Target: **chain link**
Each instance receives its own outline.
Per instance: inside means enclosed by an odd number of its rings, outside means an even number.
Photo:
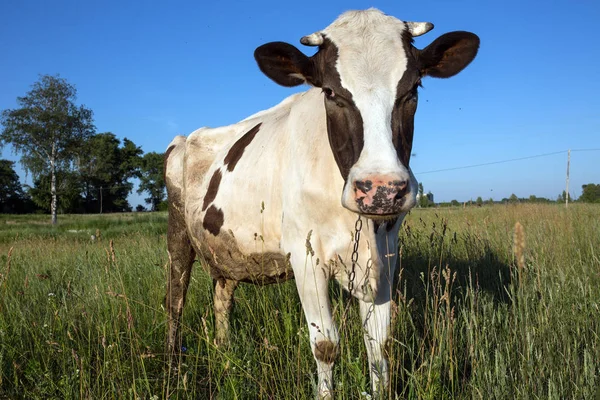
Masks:
[[[362,227],[362,220],[360,215],[359,215],[355,224],[354,242],[354,246],[353,251],[351,258],[351,271],[349,275],[348,291],[352,294],[354,287],[354,282],[356,275],[356,265],[358,261],[358,250],[359,246],[360,234]]]

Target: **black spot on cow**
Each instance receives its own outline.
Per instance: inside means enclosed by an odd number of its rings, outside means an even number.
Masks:
[[[337,63],[339,56],[339,49],[330,39],[325,36],[318,52],[311,57],[305,55],[293,46],[286,43],[278,42],[268,43],[256,49],[255,57],[262,72],[279,84],[285,86],[295,86],[308,82],[313,86],[323,89],[326,112],[326,118],[328,137],[334,158],[344,179],[347,180],[351,168],[357,161],[364,145],[364,136],[362,116],[355,103],[352,95],[341,83],[341,78],[337,69]]]
[[[202,226],[213,235],[216,236],[218,235],[222,226],[224,222],[224,215],[222,210],[218,208],[213,205],[211,205],[206,212],[203,222]]]
[[[206,195],[205,195],[203,203],[202,211],[205,211],[209,204],[213,202],[217,195],[222,176],[220,169],[217,169],[214,173],[209,183]]]
[[[230,149],[224,159],[224,163],[228,171],[233,171],[236,165],[241,158],[243,154],[246,147],[251,143],[255,136],[258,132],[262,123],[259,123],[241,137]]]
[[[357,162],[364,145],[364,133],[362,116],[355,103],[351,92],[342,86],[340,76],[336,66],[339,55],[338,47],[326,37],[318,53],[313,57],[315,65],[319,66],[319,86],[323,88],[326,113],[328,138],[335,159],[343,179],[347,180],[351,167]]]
[[[419,70],[418,53],[413,45],[413,39],[408,31],[404,31],[402,37],[403,44],[407,61],[406,69],[402,77],[397,86],[396,99],[392,115],[392,140],[397,152],[398,158],[404,166],[408,167],[409,165],[413,141],[414,127],[414,117],[417,109],[418,97],[418,89],[421,84],[421,71]]]

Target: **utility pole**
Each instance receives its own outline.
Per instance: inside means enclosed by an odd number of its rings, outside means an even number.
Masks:
[[[569,198],[569,179],[570,161],[570,157],[571,151],[569,148],[568,153],[567,167],[566,176],[566,187],[565,204],[566,208],[568,208]]]

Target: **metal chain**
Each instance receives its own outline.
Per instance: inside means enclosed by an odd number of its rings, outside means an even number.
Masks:
[[[356,274],[356,265],[358,261],[358,250],[360,237],[360,233],[362,228],[362,222],[360,214],[355,224],[354,242],[354,246],[353,251],[351,258],[351,271],[349,275],[348,291],[352,294],[354,287],[354,282]]]

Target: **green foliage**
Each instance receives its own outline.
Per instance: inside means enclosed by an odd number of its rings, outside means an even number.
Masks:
[[[534,195],[530,195],[530,197],[526,200],[530,203],[549,203],[553,202],[553,201],[543,197],[538,197]]]
[[[142,150],[131,141],[125,138],[122,145],[120,140],[113,133],[107,132],[92,136],[83,146],[78,159],[78,165],[82,183],[82,194],[86,212],[96,213],[101,212],[116,212],[131,211],[131,207],[127,201],[127,197],[133,189],[133,185],[129,180],[134,177],[138,177],[141,158]]]
[[[430,204],[429,200],[426,194],[425,196],[424,189],[422,183],[419,183],[418,185],[417,206],[422,208],[430,206]]]
[[[477,197],[476,201],[476,205],[480,207],[483,205],[483,200],[481,196]]]
[[[0,398],[122,398],[313,399],[316,369],[294,282],[264,287],[240,284],[232,317],[232,344],[228,347],[215,347],[212,300],[212,281],[200,264],[195,265],[183,317],[182,333],[186,349],[175,372],[164,352],[166,317],[163,305],[167,262],[165,213],[136,213],[100,216],[69,215],[54,230],[42,216],[0,215]],[[519,204],[513,207],[506,206],[413,210],[401,228],[400,237],[402,251],[401,274],[393,305],[391,338],[387,347],[393,390],[403,399],[439,399],[594,398],[600,383],[596,365],[600,357],[600,318],[595,318],[600,297],[600,262],[596,251],[600,246],[600,206],[577,203],[567,209],[553,205]],[[369,392],[368,369],[357,303],[331,284],[332,303],[340,329],[340,356],[334,370],[337,399],[366,398],[361,392]],[[521,270],[514,261],[511,231],[518,220],[525,227],[525,263]],[[89,238],[99,228],[101,236],[93,242]]]
[[[83,143],[77,153],[76,161],[73,169],[56,172],[58,201],[57,208],[60,213],[84,213],[117,212],[131,211],[131,207],[127,200],[127,196],[131,193],[133,186],[129,179],[138,175],[142,150],[132,142],[125,138],[121,147],[121,141],[113,133],[102,133],[91,136]],[[51,178],[49,174],[40,174],[34,181],[34,186],[29,189],[29,193],[36,204],[46,212],[50,211],[50,190]]]
[[[583,190],[582,194],[579,198],[579,201],[589,203],[600,203],[600,184],[595,184],[589,183],[591,184],[582,185],[582,190]]]
[[[145,154],[141,160],[140,175],[140,184],[137,193],[141,194],[145,192],[149,194],[149,197],[145,198],[145,202],[150,205],[150,211],[156,211],[160,210],[161,203],[165,201],[166,197],[166,187],[164,179],[164,153],[149,152]]]
[[[509,197],[508,202],[514,204],[519,202],[519,199],[514,193]]]
[[[42,75],[38,81],[34,83],[31,90],[23,97],[18,97],[17,102],[20,108],[4,110],[1,115],[1,121],[4,128],[0,134],[0,145],[11,144],[15,152],[21,155],[21,164],[35,176],[48,173],[51,177],[50,191],[51,195],[52,223],[56,223],[56,196],[54,180],[57,172],[70,171],[76,153],[83,143],[94,133],[95,129],[93,122],[92,111],[84,106],[75,106],[77,89],[59,76]]]
[[[558,203],[565,203],[567,196],[567,194],[565,190],[563,190],[561,194],[558,195],[557,200]],[[569,195],[569,201],[573,201],[574,200],[570,194]]]
[[[24,200],[24,194],[19,179],[18,175],[14,169],[14,162],[7,160],[0,160],[0,213],[14,213],[19,212],[22,207],[22,204]]]
[[[168,209],[168,200],[163,200],[163,201],[159,203],[157,210],[160,211],[167,211]]]
[[[56,191],[57,195],[57,212],[62,214],[67,213],[85,212],[81,192],[82,189],[79,175],[76,171],[68,170],[64,171],[57,171],[56,175],[57,179]],[[33,202],[39,209],[47,213],[51,212],[51,175],[48,173],[41,173],[33,180],[33,187],[28,188],[28,194]]]

